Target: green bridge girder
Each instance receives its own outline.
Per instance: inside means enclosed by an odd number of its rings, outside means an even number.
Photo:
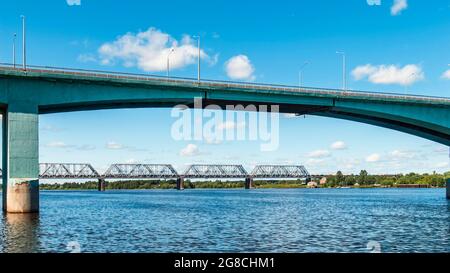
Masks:
[[[19,212],[37,211],[39,204],[35,192],[38,187],[38,114],[104,109],[150,107],[171,107],[181,104],[192,106],[195,98],[203,98],[203,107],[214,103],[225,108],[226,105],[279,105],[280,112],[316,115],[357,121],[400,131],[435,141],[450,146],[450,98],[442,98],[348,91],[340,91],[329,89],[303,88],[236,83],[183,80],[156,78],[140,75],[126,75],[79,71],[48,70],[32,69],[25,71],[3,67],[0,71],[0,107],[5,115],[3,119],[3,160],[4,210]]]

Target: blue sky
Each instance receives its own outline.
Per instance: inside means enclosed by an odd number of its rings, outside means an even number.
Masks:
[[[303,84],[309,86],[338,88],[342,86],[341,73],[342,59],[335,51],[346,51],[348,87],[354,89],[428,95],[450,97],[450,66],[450,0],[381,0],[380,5],[369,5],[366,0],[326,1],[213,1],[150,1],[62,0],[44,1],[18,0],[4,2],[0,11],[0,62],[11,62],[12,35],[17,32],[19,50],[21,32],[20,15],[27,15],[28,43],[28,60],[29,64],[145,73],[165,75],[165,57],[168,50],[175,45],[171,75],[183,77],[196,77],[196,41],[193,35],[200,35],[202,43],[202,77],[211,79],[236,80],[297,85],[299,68],[308,61],[303,73]],[[334,173],[339,169],[349,173],[365,169],[372,173],[423,172],[443,172],[449,169],[448,148],[430,141],[391,130],[353,122],[309,116],[302,118],[280,117],[280,148],[273,152],[260,152],[259,142],[225,142],[219,145],[211,145],[204,142],[175,141],[171,138],[170,129],[174,120],[170,115],[170,109],[134,109],[68,113],[40,116],[40,162],[89,162],[102,171],[111,162],[173,163],[180,171],[189,163],[240,163],[251,169],[252,165],[260,163],[276,163],[305,164],[311,172]],[[179,153],[190,144],[196,146],[192,153]],[[19,53],[16,60],[22,61]]]

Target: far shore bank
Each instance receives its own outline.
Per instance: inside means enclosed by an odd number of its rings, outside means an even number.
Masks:
[[[254,188],[259,189],[291,189],[314,188],[349,188],[362,189],[385,188],[446,188],[446,181],[450,179],[450,172],[442,174],[437,173],[423,174],[412,173],[406,174],[371,175],[366,170],[361,170],[360,174],[352,174],[348,175],[344,174],[340,171],[333,175],[314,175],[311,181],[307,183],[303,180],[261,180],[255,179],[253,183]],[[106,190],[153,190],[176,189],[176,180],[117,180],[115,181],[105,181],[104,185]],[[184,180],[184,189],[241,189],[245,187],[244,181],[222,181],[218,179],[207,181],[198,181]],[[97,190],[99,185],[98,181],[93,181],[79,182],[66,180],[66,182],[52,183],[41,181],[39,186],[41,190]]]
[[[305,185],[287,184],[265,184],[263,185],[257,185],[252,189],[432,189],[445,188],[444,186],[440,187],[433,186],[415,185],[406,185],[384,186],[373,185],[357,186],[319,186],[313,187]],[[171,186],[166,185],[162,186],[155,185],[146,187],[120,187],[120,188],[112,186],[106,187],[106,190],[172,190],[177,188],[175,184]],[[238,190],[244,188],[244,184],[234,183],[238,185],[220,185],[209,186],[203,185],[195,185],[195,184],[185,188],[187,190],[199,190],[206,189],[204,190],[219,189],[234,189]],[[72,187],[56,186],[53,184],[44,184],[40,186],[40,190],[45,191],[61,191],[68,190],[66,191],[75,190],[79,191],[86,190],[98,190],[97,187]]]

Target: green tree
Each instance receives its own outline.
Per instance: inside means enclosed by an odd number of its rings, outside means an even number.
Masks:
[[[341,187],[344,183],[345,181],[345,178],[342,172],[339,170],[336,174],[336,183],[337,185],[341,185]]]
[[[361,185],[366,185],[368,181],[368,172],[365,170],[361,170],[359,175],[358,178],[358,183]]]

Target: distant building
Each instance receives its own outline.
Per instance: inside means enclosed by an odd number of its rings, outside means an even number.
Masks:
[[[307,185],[308,188],[317,188],[318,187],[318,183],[316,182],[309,182]]]
[[[327,182],[327,178],[326,177],[322,177],[324,178],[320,179],[320,183],[319,181],[320,185],[325,185]]]

